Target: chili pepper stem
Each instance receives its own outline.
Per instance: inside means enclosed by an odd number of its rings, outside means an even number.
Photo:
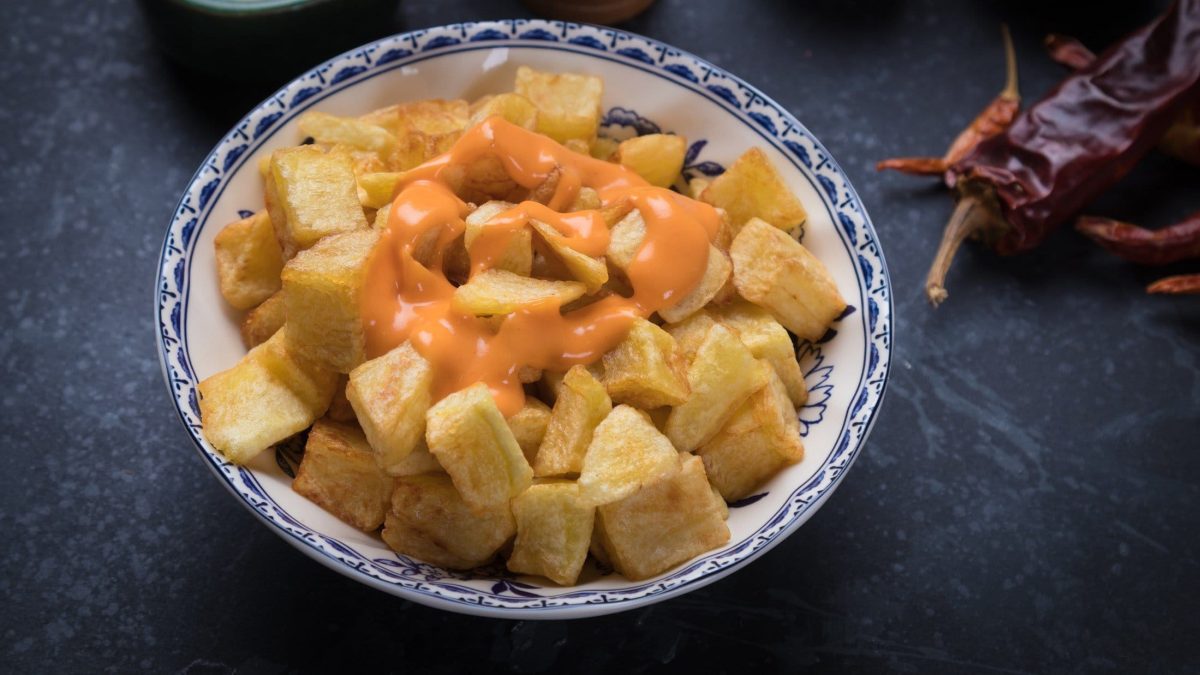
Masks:
[[[1006,62],[1006,81],[1004,89],[1000,93],[1000,98],[1011,101],[1020,101],[1018,71],[1015,50],[1007,24],[1002,24],[1001,28]]]
[[[945,279],[956,253],[963,242],[970,236],[985,229],[989,220],[985,214],[985,205],[978,197],[971,195],[964,195],[958,202],[954,211],[944,230],[940,244],[926,279],[925,289],[928,300],[935,308],[949,297],[945,287]]]

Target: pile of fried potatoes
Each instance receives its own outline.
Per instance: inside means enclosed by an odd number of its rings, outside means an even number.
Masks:
[[[429,100],[395,105],[353,119],[309,111],[298,122],[307,143],[275,151],[261,164],[266,210],[224,227],[215,240],[221,294],[235,309],[247,310],[240,329],[249,351],[237,365],[200,383],[203,436],[231,461],[242,464],[283,440],[307,431],[305,452],[293,484],[295,490],[358,529],[377,532],[394,551],[447,568],[470,569],[503,557],[512,572],[542,576],[564,586],[576,583],[589,555],[632,580],[650,578],[729,540],[726,503],[742,499],[803,454],[796,414],[808,394],[792,340],[820,339],[846,306],[824,266],[796,240],[807,213],[760,149],[750,149],[713,180],[681,177],[687,141],[677,135],[653,134],[617,142],[599,135],[603,81],[589,75],[544,73],[521,67],[512,92],[466,101]],[[445,152],[468,127],[493,115],[548,136],[571,150],[625,165],[656,186],[669,187],[719,208],[724,220],[699,286],[680,303],[632,326],[626,338],[598,362],[561,372],[522,372],[528,394],[524,408],[506,420],[482,383],[433,401],[431,366],[410,343],[366,361],[360,304],[368,260],[402,172]],[[531,245],[541,236],[536,225],[515,241],[511,263],[460,281],[465,311],[499,316],[521,305],[522,288],[558,281],[564,303],[617,289],[646,227],[635,210],[613,225],[610,249],[603,258]],[[462,199],[476,205],[465,238],[509,203],[528,198],[496,162],[471,168],[452,186]],[[461,238],[445,256],[448,266],[467,258]],[[584,189],[575,208],[601,208],[594,192]]]

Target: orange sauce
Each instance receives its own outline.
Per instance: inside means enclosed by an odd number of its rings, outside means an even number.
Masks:
[[[363,305],[367,358],[377,357],[408,340],[433,365],[435,401],[482,380],[488,385],[501,411],[508,417],[524,405],[524,392],[518,374],[523,366],[555,371],[595,361],[622,341],[634,319],[674,305],[696,287],[705,271],[710,243],[716,234],[719,218],[714,208],[668,190],[651,186],[627,168],[573,152],[551,140],[493,116],[465,132],[449,152],[407,172],[394,197],[387,226],[369,262]],[[473,275],[495,266],[513,237],[535,218],[556,230],[557,243],[591,256],[602,256],[609,245],[609,228],[598,210],[561,213],[575,201],[581,187],[595,188],[603,205],[624,198],[642,213],[647,233],[627,273],[633,292],[631,298],[613,294],[564,314],[555,301],[524,307],[499,323],[455,311],[450,304],[456,287],[444,274],[444,252],[463,234],[470,209],[450,188],[450,173],[490,157],[499,160],[509,177],[521,187],[533,189],[559,171],[557,186],[547,206],[527,200],[490,219],[468,250]]]

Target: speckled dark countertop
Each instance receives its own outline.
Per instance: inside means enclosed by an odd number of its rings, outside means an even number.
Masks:
[[[1168,672],[1200,669],[1196,624],[1200,606],[1200,300],[1145,298],[1140,287],[1158,274],[1124,265],[1065,231],[1032,255],[1002,260],[973,248],[959,256],[948,303],[935,313],[921,299],[921,282],[950,201],[920,181],[872,171],[878,157],[939,149],[994,94],[1002,78],[997,23],[1012,23],[1028,97],[1040,96],[1061,74],[1038,48],[1041,35],[1055,29],[1102,45],[1154,13],[1150,3],[835,1],[741,3],[663,0],[627,28],[677,45],[747,78],[794,112],[834,153],[857,187],[885,246],[895,287],[896,345],[890,389],[872,439],[837,493],[805,527],[746,571],[680,598],[630,613],[580,622],[507,622],[458,616],[409,604],[339,576],[293,550],[231,499],[195,455],[165,396],[151,325],[152,277],[167,219],[194,167],[234,121],[281,82],[237,85],[200,79],[161,60],[132,1],[9,0],[0,13],[0,220],[0,289],[4,304],[0,352],[0,670],[11,672],[157,671],[266,673],[342,669],[360,659],[367,668],[439,673],[502,667],[531,674],[565,666],[586,673],[629,673],[668,664],[698,672],[817,668],[914,672]],[[1094,209],[1158,226],[1198,206],[1200,173],[1156,156]],[[453,21],[526,15],[517,2],[406,0],[388,33]]]

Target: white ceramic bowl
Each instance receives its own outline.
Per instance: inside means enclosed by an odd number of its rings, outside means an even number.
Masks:
[[[224,485],[273,531],[322,564],[369,585],[416,602],[453,611],[512,618],[566,618],[596,615],[639,607],[701,587],[745,566],[803,524],[832,492],[861,449],[883,396],[889,368],[892,327],[891,290],[882,251],[858,196],[826,149],[791,115],[746,82],[674,47],[615,29],[559,22],[518,20],[451,25],[387,38],[332,59],[294,80],[249,113],[211,152],[186,188],[167,231],[158,272],[155,316],[162,364],[172,400],[199,453]],[[468,98],[511,89],[517,66],[595,74],[605,79],[606,132],[619,136],[663,130],[682,134],[689,140],[688,173],[714,173],[750,146],[762,146],[809,210],[804,243],[826,264],[853,309],[836,326],[836,338],[800,351],[811,399],[799,413],[806,452],[805,460],[780,473],[755,495],[730,508],[731,542],[648,581],[631,582],[618,575],[600,576],[574,587],[557,587],[496,569],[463,575],[394,554],[376,537],[356,530],[291,491],[289,478],[271,451],[244,469],[227,462],[201,437],[196,382],[234,364],[245,351],[238,334],[236,313],[220,299],[216,278],[212,239],[223,225],[263,206],[257,160],[275,148],[298,144],[297,115],[311,108],[348,116],[401,101],[431,98]]]

